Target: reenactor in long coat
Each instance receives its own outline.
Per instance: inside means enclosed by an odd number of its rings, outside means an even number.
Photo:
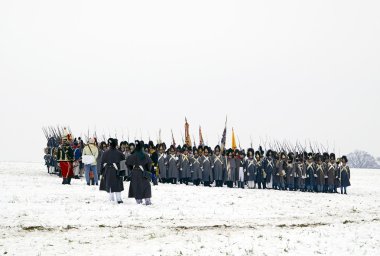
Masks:
[[[238,165],[239,170],[238,181],[238,187],[244,189],[245,185],[245,181],[247,180],[246,169],[246,164],[245,155],[244,151],[240,151],[242,152],[239,152]]]
[[[317,177],[316,178],[317,192],[323,192],[325,180],[324,169],[324,164],[322,161],[322,157],[321,155],[317,155],[316,160],[317,160],[316,169],[316,173]]]
[[[298,188],[299,190],[304,192],[305,190],[305,180],[306,176],[305,165],[301,158],[302,157],[301,155],[296,158],[296,162],[295,181],[295,187],[296,191]]]
[[[190,160],[191,171],[192,175],[192,180],[194,185],[199,186],[202,178],[202,170],[199,155],[197,148],[194,147],[193,152],[193,156]]]
[[[166,163],[168,172],[168,177],[172,184],[177,184],[177,181],[179,177],[179,158],[177,157],[175,147],[172,145],[169,150],[169,154],[166,159]]]
[[[323,168],[325,181],[324,182],[323,192],[326,193],[328,192],[328,165],[330,161],[329,156],[330,155],[326,152],[324,153],[323,154]]]
[[[286,180],[287,188],[291,191],[295,190],[295,179],[294,181],[295,175],[295,168],[294,157],[293,153],[289,153],[288,155],[288,159],[286,169]]]
[[[187,185],[191,178],[191,171],[189,154],[189,150],[187,146],[185,145],[184,144],[182,151],[182,153],[180,159],[180,167],[181,179],[182,177],[181,183],[185,183]]]
[[[165,146],[162,144],[161,143],[158,147],[159,152],[158,157],[158,163],[159,179],[160,179],[162,183],[167,183],[168,181],[167,169],[166,160],[167,157],[165,151]]]
[[[278,182],[278,186],[280,190],[285,190],[285,186],[286,170],[286,155],[283,151],[282,153],[281,151],[280,158],[277,162],[276,169],[277,167]]]
[[[223,187],[223,178],[226,160],[224,156],[222,156],[220,151],[220,147],[221,146],[217,145],[214,150],[214,154],[212,158],[212,162],[214,169],[214,178],[216,182],[216,187]]]
[[[247,152],[246,169],[247,174],[248,178],[248,187],[249,189],[253,189],[256,188],[256,178],[255,167],[254,150],[251,148],[249,148]]]
[[[158,184],[158,178],[157,180],[158,174],[158,159],[159,155],[152,141],[149,141],[148,147],[149,155],[150,159],[151,157],[152,163],[151,171],[152,173],[152,181],[154,186],[157,186]]]
[[[212,184],[214,179],[213,176],[213,162],[211,156],[209,155],[211,150],[210,149],[210,148],[206,146],[204,149],[202,158],[201,156],[200,159],[200,160],[202,171],[202,179],[205,187],[206,186],[211,187],[211,183]]]
[[[335,184],[335,176],[337,171],[337,167],[335,161],[335,154],[333,153],[331,153],[329,157],[330,160],[327,167],[327,175],[328,177],[327,181],[328,191],[329,193],[333,193],[334,192]]]
[[[276,152],[273,153],[274,159],[273,161],[274,165],[272,171],[272,185],[275,190],[280,189],[279,184],[279,167],[280,155]]]
[[[238,149],[235,149],[234,151],[234,155],[235,163],[236,167],[234,177],[234,183],[237,183],[234,185],[238,186],[239,175],[240,165],[241,161],[240,163],[240,153]]]
[[[273,185],[273,175],[275,167],[274,159],[273,158],[273,154],[272,150],[268,150],[266,153],[266,157],[264,160],[264,168],[266,175],[266,180],[267,188],[274,188]]]
[[[338,193],[338,187],[339,189],[341,184],[340,179],[340,172],[341,160],[339,157],[336,161],[336,171],[334,185],[334,193]]]
[[[346,156],[342,156],[342,164],[340,168],[340,176],[341,190],[341,194],[347,194],[347,187],[351,185],[350,182],[350,169],[348,165],[347,164],[348,161]]]
[[[258,188],[261,189],[263,188],[264,190],[266,187],[266,181],[265,183],[266,174],[264,168],[263,162],[262,155],[260,151],[256,151],[255,156],[255,165],[256,181],[257,185],[258,183]]]
[[[232,149],[229,149],[227,152],[227,159],[226,168],[225,181],[227,185],[229,188],[233,188],[234,181],[235,181],[236,163],[236,159],[234,158],[234,154]]]
[[[144,198],[146,206],[151,204],[151,197],[152,197],[150,180],[151,176],[151,169],[152,161],[147,152],[148,146],[145,147],[143,141],[136,141],[136,148],[133,154],[129,156],[126,160],[126,164],[132,171],[131,181],[129,189],[129,198],[135,198],[137,204],[142,204]]]
[[[110,148],[102,154],[101,161],[101,165],[103,169],[101,170],[102,176],[100,183],[100,190],[106,191],[109,195],[111,201],[115,201],[119,204],[123,203],[121,197],[121,193],[124,189],[123,182],[123,177],[119,176],[117,171],[121,169],[120,162],[126,159],[123,153],[116,149],[118,143],[116,139],[110,138],[108,141]]]
[[[311,152],[310,154],[309,152],[308,157],[306,164],[306,181],[305,179],[306,187],[308,192],[313,192],[314,190],[315,180],[317,176],[316,174],[315,165],[313,161],[313,156]]]

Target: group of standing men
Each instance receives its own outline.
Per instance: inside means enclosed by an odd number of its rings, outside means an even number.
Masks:
[[[72,178],[79,178],[80,173],[84,170],[87,185],[98,185],[98,181],[106,168],[102,156],[108,150],[115,149],[123,156],[122,160],[125,160],[135,152],[136,148],[149,158],[150,164],[142,168],[145,179],[152,181],[154,185],[161,183],[202,185],[208,187],[220,187],[257,189],[268,189],[311,192],[338,193],[338,187],[341,194],[347,194],[347,188],[350,184],[350,169],[347,163],[347,157],[336,158],[335,153],[292,152],[268,150],[265,152],[261,147],[256,151],[251,148],[247,150],[230,149],[222,150],[218,144],[213,150],[207,146],[192,147],[171,145],[168,149],[165,143],[155,144],[151,141],[147,144],[141,141],[130,143],[123,141],[119,143],[116,139],[98,143],[96,138],[90,138],[86,144],[79,138],[72,141],[68,137],[63,137],[62,142],[48,159],[54,158],[59,164],[64,184],[70,184]],[[136,166],[125,164],[125,173],[121,176],[124,181],[132,181],[132,174]],[[47,165],[52,165],[48,160]],[[120,169],[120,163],[116,163]]]

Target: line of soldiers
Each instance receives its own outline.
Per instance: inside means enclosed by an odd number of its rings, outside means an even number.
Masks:
[[[240,188],[259,189],[271,188],[279,190],[337,193],[340,187],[342,193],[347,194],[347,188],[350,184],[350,170],[346,156],[337,159],[334,153],[314,153],[300,152],[278,152],[268,149],[265,154],[261,146],[257,151],[251,148],[246,150],[230,149],[221,151],[221,147],[217,145],[213,150],[207,146],[192,147],[171,145],[168,149],[165,143],[154,145],[152,141],[144,146],[145,151],[151,158],[153,163],[152,170],[152,179],[155,186],[159,183],[188,184],[221,187],[226,186],[230,188],[236,187]],[[120,150],[126,155],[131,154],[135,146],[133,142],[129,144],[125,141],[120,143]]]
[[[155,145],[151,140],[148,144],[144,144],[144,150],[152,160],[152,181],[154,185],[161,183],[204,185],[204,186],[249,188],[285,190],[295,191],[312,192],[337,193],[339,187],[341,193],[347,194],[347,188],[350,184],[350,169],[347,163],[347,157],[336,158],[334,153],[289,152],[268,150],[265,153],[261,146],[257,151],[251,148],[247,150],[229,149],[222,151],[219,145],[212,149],[207,146],[190,147],[186,146],[177,146],[171,145],[168,149],[165,143]],[[123,140],[117,148],[127,157],[133,153],[136,147],[135,143],[129,143]],[[99,149],[100,155],[107,149],[108,145],[104,141],[99,144],[94,140]],[[130,180],[132,170],[127,170],[125,181]],[[78,143],[74,143],[74,148],[78,148]],[[79,148],[83,147],[84,143],[80,143]],[[80,162],[79,158],[74,160]]]

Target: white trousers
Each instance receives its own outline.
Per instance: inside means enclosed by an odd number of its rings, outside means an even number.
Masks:
[[[243,167],[240,167],[239,170],[239,180],[240,182],[244,182],[244,172]]]
[[[115,201],[117,202],[122,201],[121,196],[121,192],[112,192],[110,189],[109,196],[109,200],[111,201]]]

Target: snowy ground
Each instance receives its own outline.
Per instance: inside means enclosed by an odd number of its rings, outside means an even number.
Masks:
[[[48,175],[41,164],[19,163],[0,163],[0,254],[15,255],[197,255],[326,255],[380,255],[380,170],[352,170],[352,186],[348,191],[349,195],[327,194],[312,194],[308,193],[197,187],[181,185],[162,185],[153,188],[153,205],[148,207],[135,204],[134,200],[124,198],[125,204],[115,205],[108,202],[106,193],[98,191],[96,187],[86,187],[83,180],[73,180],[72,186],[62,186],[59,177]],[[129,185],[125,183],[126,191]]]

